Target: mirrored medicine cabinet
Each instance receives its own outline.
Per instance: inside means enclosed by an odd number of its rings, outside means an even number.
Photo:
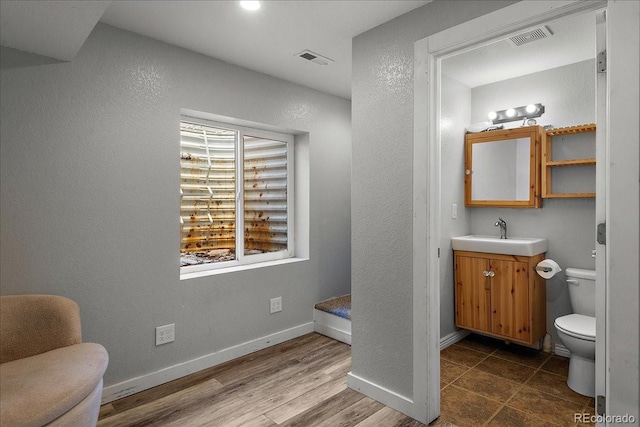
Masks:
[[[465,134],[465,206],[475,207],[537,208],[541,206],[541,186],[540,157],[543,128],[539,126],[528,126],[511,129],[497,130]]]

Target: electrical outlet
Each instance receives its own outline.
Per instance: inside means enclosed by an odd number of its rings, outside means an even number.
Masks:
[[[282,310],[282,297],[276,297],[278,298],[274,298],[270,299],[270,314],[283,311]]]
[[[453,219],[457,219],[458,215],[458,208],[457,204],[452,204],[452,208],[451,213],[452,211],[451,218]]]
[[[156,327],[156,346],[169,343],[175,341],[175,324],[170,324],[162,326]]]

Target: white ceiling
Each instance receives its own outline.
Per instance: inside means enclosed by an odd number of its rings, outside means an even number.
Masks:
[[[61,60],[72,60],[99,19],[108,24],[197,52],[234,64],[345,98],[351,98],[351,42],[353,37],[427,3],[433,0],[421,0],[325,1],[277,0],[262,1],[262,9],[252,12],[242,9],[237,1],[157,1],[35,0],[1,0],[1,36],[0,45]],[[306,49],[334,60],[328,66],[317,65],[294,55]]]
[[[517,47],[505,40],[499,41],[477,49],[445,59],[442,64],[442,72],[447,75],[471,87],[483,85],[591,59],[595,57],[595,14],[591,12],[545,24],[551,32],[552,36],[525,44]]]
[[[252,12],[242,9],[236,1],[113,1],[101,18],[102,22],[254,70],[345,98],[351,98],[351,42],[353,37],[359,34],[431,1],[429,0],[414,1],[263,1],[259,11]],[[336,61],[327,65],[317,65],[294,55],[307,49]]]
[[[432,0],[348,1],[301,0],[263,1],[260,11],[251,12],[241,9],[237,1],[91,1],[87,0],[69,1],[51,0],[45,1],[1,0],[0,4],[1,30],[0,45],[63,60],[72,60],[98,21],[210,56],[234,64],[348,99],[351,95],[351,45],[353,37],[427,3]],[[446,60],[443,69],[450,76],[472,87],[592,58],[594,33],[593,15],[548,24],[554,37],[515,48],[503,41]],[[294,55],[306,49],[334,60],[330,65],[317,65]]]
[[[23,51],[66,61],[73,59],[108,6],[110,1],[31,1],[4,0],[0,2],[0,45]]]

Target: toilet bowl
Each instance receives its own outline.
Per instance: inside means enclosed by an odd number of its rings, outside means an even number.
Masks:
[[[596,330],[595,307],[595,271],[582,269],[566,268],[566,275],[570,298],[574,313],[557,318],[554,323],[559,337],[563,344],[571,353],[567,383],[570,388],[580,394],[591,397],[595,397],[595,350]]]
[[[595,334],[596,326],[595,317],[581,315],[579,314],[571,314],[557,318],[555,322],[555,326],[559,337],[563,344],[571,353],[567,383],[570,388],[580,394],[591,397],[595,396]]]

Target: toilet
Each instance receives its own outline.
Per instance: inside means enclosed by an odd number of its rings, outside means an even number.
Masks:
[[[573,268],[566,268],[566,276],[570,299],[574,313],[559,317],[554,322],[559,338],[567,349],[571,352],[567,385],[576,392],[585,396],[594,397],[595,393],[595,349],[596,329],[595,306],[595,287],[596,271]]]

